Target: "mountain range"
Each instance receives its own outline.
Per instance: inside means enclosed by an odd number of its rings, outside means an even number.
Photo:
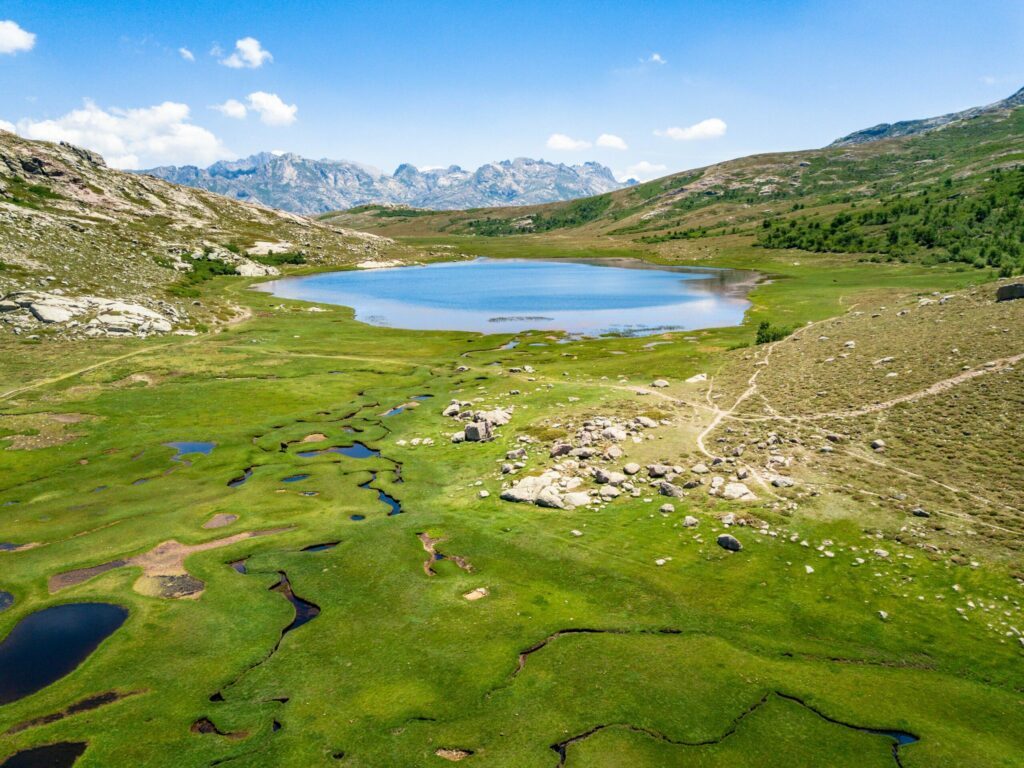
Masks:
[[[484,207],[543,204],[610,192],[629,185],[616,180],[609,168],[593,161],[573,166],[525,158],[489,163],[471,172],[458,166],[420,170],[411,164],[402,164],[390,175],[369,166],[351,161],[313,160],[295,154],[262,152],[236,161],[222,161],[203,169],[194,166],[160,167],[140,172],[175,183],[209,190],[235,199],[262,204],[291,212],[310,215],[368,204],[400,205],[422,208],[451,210]]]

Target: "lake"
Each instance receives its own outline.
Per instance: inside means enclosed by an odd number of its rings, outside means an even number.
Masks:
[[[757,275],[742,271],[657,266],[636,259],[538,260],[477,258],[473,260],[374,270],[329,272],[262,283],[258,288],[283,298],[347,306],[355,309],[356,320],[375,325],[415,330],[457,330],[487,333],[514,333],[527,330],[557,330],[586,335],[643,335],[667,331],[739,325],[749,304],[745,297]]]

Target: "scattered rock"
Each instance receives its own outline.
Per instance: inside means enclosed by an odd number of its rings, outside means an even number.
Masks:
[[[468,442],[481,442],[493,439],[493,434],[490,421],[479,421],[477,422],[471,422],[466,425],[464,432],[464,439]]]
[[[625,474],[600,468],[594,471],[594,479],[599,484],[610,484],[616,486],[620,485],[627,479]]]
[[[732,552],[738,552],[742,550],[742,545],[735,537],[730,534],[721,534],[716,538],[716,543],[722,548]]]
[[[1017,283],[1001,286],[997,289],[996,298],[996,302],[1015,300],[1024,298],[1024,283]]]
[[[726,483],[721,493],[722,497],[727,500],[752,501],[757,499],[756,497],[745,484],[738,482]]]
[[[590,501],[590,496],[586,492],[580,491],[565,493],[562,498],[564,503],[567,508],[571,507],[573,508],[587,505]]]
[[[662,481],[658,486],[660,495],[677,498],[682,498],[686,495],[684,490],[678,486],[666,481]]]

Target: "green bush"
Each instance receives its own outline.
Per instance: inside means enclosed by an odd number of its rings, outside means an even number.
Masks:
[[[192,271],[185,273],[179,281],[168,288],[170,294],[184,298],[194,298],[199,296],[198,285],[217,276],[236,275],[234,266],[223,262],[206,258],[191,258]]]
[[[786,337],[790,333],[790,329],[774,326],[767,320],[763,320],[758,325],[756,337],[756,344],[760,345],[773,342],[778,341]]]
[[[271,253],[269,254],[250,256],[252,260],[268,266],[295,265],[301,265],[307,263],[304,255],[300,253]]]

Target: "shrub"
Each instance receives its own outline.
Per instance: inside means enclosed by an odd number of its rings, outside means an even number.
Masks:
[[[759,345],[778,341],[786,337],[790,333],[789,329],[772,325],[768,320],[762,320],[758,326],[755,343]]]

